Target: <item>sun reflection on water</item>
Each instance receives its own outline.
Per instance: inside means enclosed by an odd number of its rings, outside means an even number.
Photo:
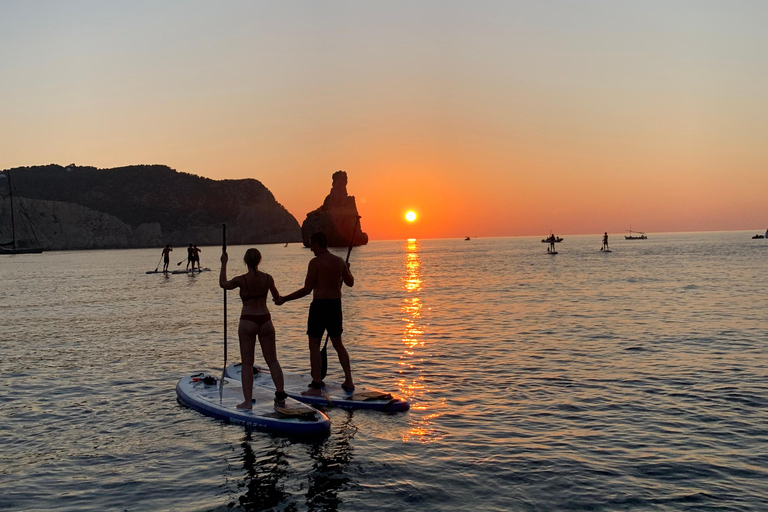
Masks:
[[[429,407],[423,402],[419,402],[416,398],[428,392],[423,376],[419,374],[418,364],[424,361],[418,351],[426,346],[423,337],[425,330],[422,318],[422,312],[424,305],[419,295],[422,289],[423,281],[420,268],[419,244],[417,239],[407,239],[405,246],[404,271],[402,277],[403,287],[406,293],[400,309],[405,325],[402,340],[405,349],[400,361],[402,379],[398,383],[401,393],[411,401],[413,411],[426,411]],[[422,442],[434,442],[440,438],[432,426],[434,419],[438,417],[438,413],[433,412],[419,417],[403,435],[403,441],[416,440]]]

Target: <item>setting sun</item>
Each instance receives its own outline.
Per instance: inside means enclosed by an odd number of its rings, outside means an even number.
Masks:
[[[417,216],[415,212],[413,211],[409,211],[405,214],[405,218],[408,222],[412,222],[416,220]]]

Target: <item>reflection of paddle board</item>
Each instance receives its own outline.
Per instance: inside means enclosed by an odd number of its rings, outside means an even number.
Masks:
[[[286,400],[287,412],[301,415],[287,416],[276,411],[274,405],[274,391],[255,386],[253,392],[254,403],[251,410],[237,410],[236,406],[244,400],[240,381],[225,379],[221,400],[218,379],[209,376],[208,380],[213,382],[205,385],[204,374],[197,374],[181,378],[176,387],[177,396],[181,403],[202,413],[231,423],[284,435],[297,436],[327,435],[330,431],[330,421],[325,414],[290,398]]]
[[[192,270],[174,270],[169,273],[176,274],[187,274],[203,272],[211,271],[211,269],[209,268],[203,268],[200,270],[196,270],[198,269]]]
[[[408,410],[410,406],[408,402],[391,394],[370,388],[358,387],[353,391],[349,392],[342,389],[340,383],[325,383],[324,389],[325,395],[317,396],[303,396],[302,392],[307,391],[311,377],[284,372],[284,379],[285,391],[290,397],[303,402],[318,406],[333,406],[348,409],[367,409],[391,412]],[[255,367],[254,376],[254,385],[269,389],[271,393],[275,388],[268,368]],[[237,363],[227,367],[225,375],[232,379],[241,379],[241,365]]]

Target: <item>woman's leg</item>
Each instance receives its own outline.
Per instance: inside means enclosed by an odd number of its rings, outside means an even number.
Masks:
[[[277,358],[276,347],[276,339],[275,330],[271,320],[262,325],[258,337],[264,359],[268,366],[277,392],[284,392],[284,380],[282,370]]]
[[[256,336],[253,322],[245,320],[241,320],[239,326],[238,331],[241,359],[241,376],[244,401],[236,407],[242,409],[252,409],[253,376],[253,372],[254,356]]]

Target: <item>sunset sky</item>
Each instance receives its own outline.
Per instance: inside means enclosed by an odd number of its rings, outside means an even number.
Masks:
[[[453,1],[129,1],[1,1],[0,8],[0,168],[53,163],[113,167],[135,164],[164,164],[178,170],[216,179],[255,178],[263,182],[300,222],[330,191],[332,172],[342,169],[349,173],[349,193],[356,196],[364,230],[374,239],[563,234],[622,232],[630,227],[647,232],[768,228],[768,2],[760,1]],[[409,209],[419,214],[412,224],[403,219]]]

